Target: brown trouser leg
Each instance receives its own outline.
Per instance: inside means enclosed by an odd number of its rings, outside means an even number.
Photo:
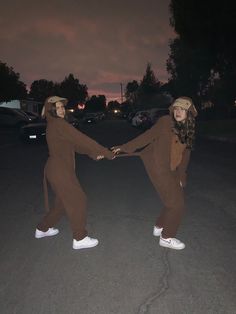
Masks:
[[[64,184],[64,181],[59,183],[59,181],[51,185],[54,192],[57,196],[56,201],[57,206],[56,206],[45,216],[43,220],[38,226],[39,230],[46,231],[50,227],[54,225],[61,217],[63,212],[65,212],[69,220],[71,227],[74,239],[79,240],[83,239],[87,234],[86,228],[87,216],[86,208],[87,206],[87,201],[85,193],[82,190],[77,182],[74,183]]]
[[[86,196],[82,190],[75,189],[73,192],[73,188],[69,194],[63,197],[63,201],[67,216],[69,220],[73,235],[73,239],[80,240],[87,236],[86,226],[87,220],[87,200]]]
[[[44,217],[42,221],[37,226],[38,229],[45,232],[46,230],[47,232],[48,228],[54,227],[58,222],[62,216],[64,212],[65,212],[64,207],[61,201],[58,197],[55,197],[54,205]]]
[[[149,176],[155,188],[159,195],[164,206],[158,218],[157,217],[156,225],[159,227],[163,227],[162,235],[164,238],[175,237],[176,234],[185,210],[184,198],[184,194],[183,190],[180,185],[176,172],[158,173],[152,164],[145,165],[145,166]]]

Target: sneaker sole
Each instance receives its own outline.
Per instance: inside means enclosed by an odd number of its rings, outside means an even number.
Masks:
[[[163,247],[177,250],[181,250],[185,248],[185,246],[181,247],[174,247],[170,245],[163,243],[165,244],[159,243],[159,245]]]
[[[79,246],[73,245],[73,249],[77,250],[80,249],[92,248],[98,245],[99,242],[97,242],[97,243],[89,245],[84,246],[84,245]]]
[[[48,237],[57,235],[59,232],[55,232],[57,233],[46,235],[35,235],[35,238],[39,239],[40,238]]]

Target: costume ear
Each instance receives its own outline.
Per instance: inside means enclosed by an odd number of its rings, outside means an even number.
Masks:
[[[193,103],[190,109],[194,117],[195,117],[199,114],[198,113],[195,106],[194,107]]]

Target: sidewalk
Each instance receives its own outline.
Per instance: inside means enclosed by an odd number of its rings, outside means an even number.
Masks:
[[[234,143],[236,143],[236,120],[234,119],[230,119],[228,120],[216,120],[202,121],[198,121],[197,128],[196,136],[203,139],[215,140],[223,142]]]
[[[206,135],[208,136],[199,135],[200,138],[211,140],[219,141],[221,142],[236,143],[236,137],[234,135],[230,136],[220,136]]]

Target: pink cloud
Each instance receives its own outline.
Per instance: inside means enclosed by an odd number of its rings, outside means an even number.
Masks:
[[[23,36],[27,33],[32,34],[33,32],[35,36],[39,35],[42,36],[49,35],[53,37],[60,35],[68,42],[72,44],[77,44],[79,39],[80,35],[86,31],[87,33],[94,34],[98,31],[95,22],[85,18],[78,18],[78,21],[73,22],[64,20],[60,18],[54,17],[45,17],[41,18],[39,17],[32,20],[28,20],[26,24],[22,23],[16,24],[7,23],[7,21],[1,21],[2,28],[0,28],[0,37],[3,40],[14,40],[18,39]]]
[[[72,43],[76,43],[77,39],[77,34],[76,30],[73,26],[66,23],[58,19],[55,19],[49,18],[47,19],[39,20],[35,22],[34,27],[36,31],[40,34],[44,34],[42,35],[48,34],[56,36],[61,35],[69,42]]]
[[[118,73],[105,71],[100,71],[97,76],[96,80],[92,81],[93,84],[100,84],[109,82],[110,83],[114,83],[127,81],[132,80],[138,80],[140,79],[137,75],[125,74]]]
[[[122,81],[124,85],[133,80],[140,81],[144,75],[147,62],[151,62],[153,69],[159,80],[166,81],[167,74],[165,68],[165,63],[168,56],[168,40],[176,36],[169,26],[167,10],[168,5],[166,1],[152,1],[151,9],[145,2],[136,2],[135,6],[128,1],[111,4],[108,0],[100,2],[94,1],[93,6],[86,2],[72,1],[69,6],[67,1],[63,0],[58,2],[56,6],[52,6],[49,2],[34,2],[27,0],[23,0],[20,5],[11,6],[9,1],[5,1],[0,20],[1,58],[20,72],[22,80],[29,84],[33,81],[42,78],[55,81],[61,81],[69,73],[74,73],[83,84],[87,84],[90,94],[104,94],[108,97],[119,98],[119,85]]]

